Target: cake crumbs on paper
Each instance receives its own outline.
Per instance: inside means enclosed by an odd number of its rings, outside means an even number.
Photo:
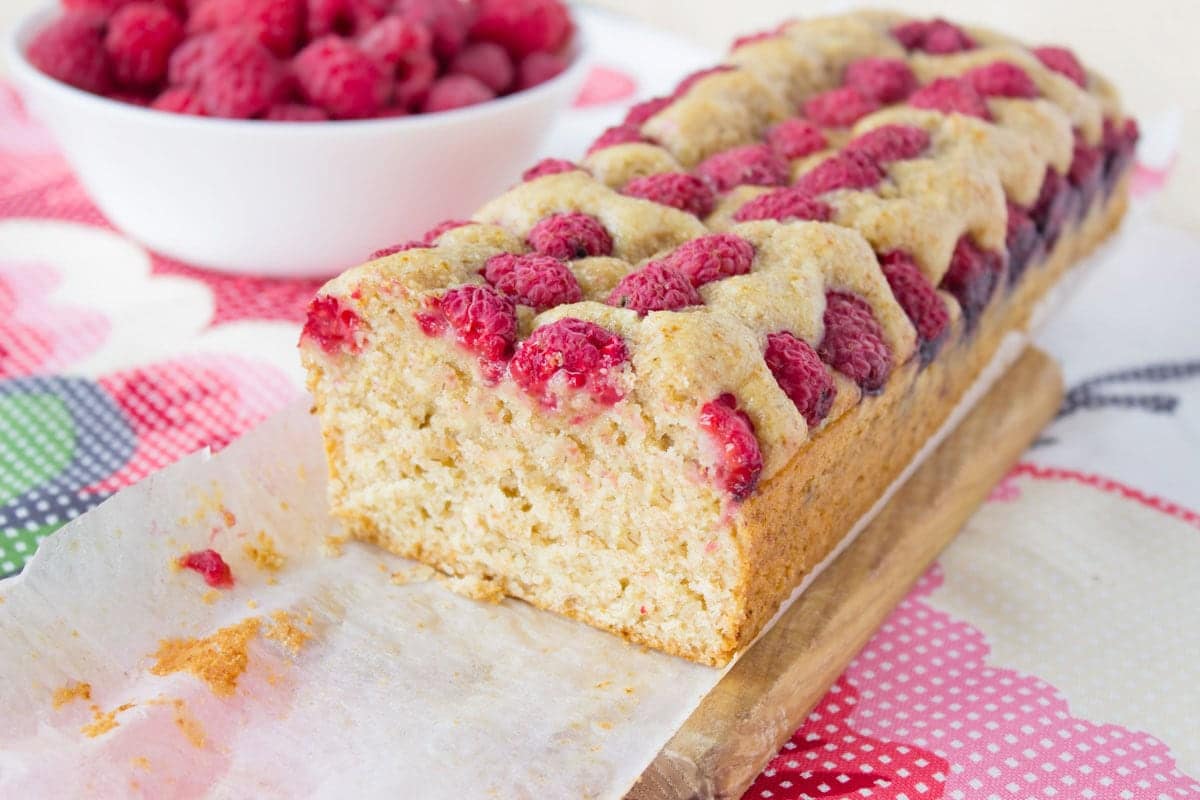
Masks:
[[[131,759],[131,762],[133,766],[144,771],[150,771],[151,767],[151,761],[145,756],[138,756]]]
[[[286,611],[278,610],[271,614],[272,624],[265,633],[266,637],[280,642],[292,655],[296,655],[308,641],[312,638],[312,634],[303,630],[294,624]]]
[[[498,604],[506,597],[498,581],[480,575],[452,576],[438,574],[437,579],[443,586],[453,592],[472,599],[493,604]]]
[[[91,687],[89,683],[85,682],[75,682],[56,689],[53,694],[52,703],[53,708],[57,710],[77,700],[91,701]]]
[[[244,545],[243,550],[247,556],[258,569],[273,573],[279,571],[283,566],[286,559],[277,549],[273,539],[264,531],[259,531],[255,543],[248,543]]]
[[[324,540],[321,549],[323,555],[328,558],[337,558],[343,555],[344,551],[344,546],[347,541],[347,537],[343,535],[327,535]]]
[[[426,581],[432,578],[437,574],[435,569],[424,564],[416,564],[406,570],[399,570],[390,572],[390,580],[393,585],[404,585],[409,583]]]
[[[233,694],[239,678],[246,669],[249,661],[248,644],[258,634],[261,623],[259,617],[250,617],[237,624],[220,629],[208,637],[192,639],[165,639],[160,641],[158,650],[154,656],[156,662],[150,670],[153,675],[164,676],[186,670],[204,681],[216,696],[228,697]]]
[[[612,680],[605,680],[595,684],[594,688],[599,689],[606,689],[612,684]]]
[[[215,590],[210,590],[200,597],[204,603],[211,606],[219,597],[219,592]]]
[[[90,708],[93,714],[93,721],[81,727],[80,731],[90,738],[96,738],[118,727],[117,715],[133,707],[135,703],[125,703],[110,711],[102,711],[98,705],[92,704]]]
[[[173,718],[174,722],[191,744],[198,749],[203,749],[206,745],[206,738],[203,729],[197,720],[189,713],[185,702],[181,699],[175,699],[172,704],[174,712]]]

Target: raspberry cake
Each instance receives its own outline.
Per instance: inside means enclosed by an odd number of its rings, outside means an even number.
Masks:
[[[934,434],[1010,332],[1028,326],[1032,308],[1065,271],[1116,227],[1123,213],[1137,130],[1107,83],[1059,46],[1029,49],[993,32],[878,12],[799,21],[738,41],[724,64],[688,77],[673,94],[633,106],[622,124],[601,134],[580,163],[549,158],[524,172],[524,181],[465,220],[444,223],[420,241],[398,245],[328,283],[314,301],[300,342],[331,468],[331,505],[353,535],[472,582],[481,592],[510,595],[680,656],[719,666],[752,641],[806,574],[832,551]]]

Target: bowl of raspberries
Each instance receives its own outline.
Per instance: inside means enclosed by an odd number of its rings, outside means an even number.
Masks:
[[[561,0],[61,0],[63,6],[33,15],[11,33],[7,57],[29,110],[46,124],[92,198],[115,226],[162,254],[212,269],[268,275],[319,276],[335,274],[388,242],[411,237],[438,221],[475,207],[514,181],[517,165],[531,160],[556,116],[568,106],[584,76],[583,42]]]

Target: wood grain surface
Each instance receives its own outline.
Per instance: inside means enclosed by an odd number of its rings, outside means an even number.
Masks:
[[[735,665],[667,744],[628,795],[626,800],[693,800],[740,797],[757,774],[795,730],[864,644],[1054,415],[1062,397],[1062,379],[1057,365],[1042,352],[1029,348],[851,544]]]

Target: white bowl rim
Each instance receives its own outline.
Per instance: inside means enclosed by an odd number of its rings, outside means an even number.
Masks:
[[[232,133],[253,133],[259,136],[318,136],[334,132],[338,134],[378,133],[381,128],[393,127],[397,132],[431,130],[475,119],[485,121],[493,111],[532,102],[541,95],[556,90],[559,84],[573,82],[590,64],[587,38],[579,24],[574,25],[572,39],[568,46],[570,61],[564,71],[537,86],[474,105],[451,110],[394,117],[348,120],[328,120],[315,122],[232,119],[166,112],[108,98],[70,85],[44,73],[29,62],[24,51],[35,30],[62,11],[53,6],[33,11],[10,28],[5,43],[7,60],[14,72],[23,81],[76,102],[82,102],[118,115],[128,115],[129,120],[167,127],[202,129]]]

